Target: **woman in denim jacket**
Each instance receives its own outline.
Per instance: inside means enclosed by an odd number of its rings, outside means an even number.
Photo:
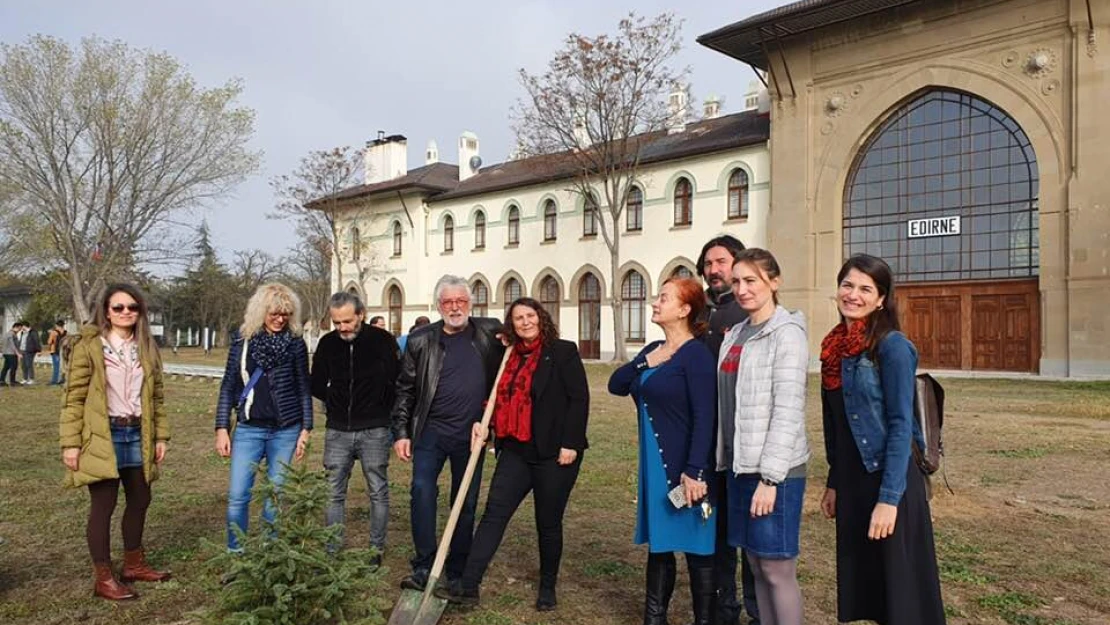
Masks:
[[[830,469],[821,509],[828,518],[836,518],[838,606],[838,622],[871,620],[883,625],[941,625],[945,622],[924,476],[911,459],[911,442],[924,443],[913,409],[917,353],[912,343],[900,332],[891,268],[881,259],[866,254],[851,257],[839,271],[836,301],[842,321],[823,339],[821,354],[822,397],[826,451]]]
[[[294,292],[282,284],[272,283],[260,286],[248,302],[243,323],[232,339],[225,372],[220,389],[216,414],[216,449],[219,456],[231,458],[230,482],[227,514],[229,551],[238,551],[240,546],[235,527],[245,533],[248,528],[248,514],[256,466],[265,458],[269,480],[278,487],[283,480],[283,464],[303,457],[313,422],[308,365],[307,346],[301,337],[300,300]],[[270,501],[264,503],[263,518],[272,522],[274,512]],[[238,413],[233,434],[229,433],[232,411]]]

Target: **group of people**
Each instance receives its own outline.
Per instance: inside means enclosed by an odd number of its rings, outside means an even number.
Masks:
[[[370,497],[370,544],[379,556],[386,549],[390,454],[412,465],[410,516],[414,553],[401,588],[424,590],[429,580],[437,545],[438,478],[449,462],[452,500],[464,498],[437,596],[462,604],[478,603],[481,583],[514,514],[530,491],[533,495],[539,554],[536,610],[554,610],[563,543],[563,516],[588,447],[589,384],[575,343],[561,339],[556,324],[540,303],[526,296],[509,303],[504,320],[472,317],[469,284],[459,276],[443,276],[433,295],[441,320],[411,329],[402,348],[388,331],[365,319],[364,305],[355,293],[335,293],[327,306],[334,330],[320,339],[311,363],[300,330],[300,300],[282,284],[264,284],[249,300],[243,322],[231,342],[216,411],[215,450],[230,461],[226,547],[240,551],[256,468],[264,459],[270,479],[280,487],[283,465],[303,456],[314,425],[312,397],[322,400],[327,417],[323,459],[333,494],[325,515],[328,525],[344,525],[348,483],[356,459],[360,461]],[[652,306],[652,319],[665,335],[612,373],[609,392],[634,397],[639,435],[639,483],[635,543],[648,545],[643,623],[665,625],[676,580],[676,551],[686,555],[695,625],[739,623],[742,603],[753,622],[776,625],[803,624],[802,598],[796,571],[809,452],[805,426],[808,344],[805,317],[778,304],[782,270],[772,254],[724,235],[705,244],[697,264],[708,288],[690,277],[666,280]],[[820,508],[836,525],[838,620],[933,625],[945,622],[923,474],[910,459],[912,444],[924,445],[912,411],[916,350],[899,329],[892,272],[878,257],[854,256],[838,272],[836,298],[840,321],[823,340],[820,354],[824,434],[829,473]],[[110,285],[73,351],[61,422],[61,443],[69,485],[88,486],[92,500],[87,534],[99,596],[117,600],[136,596],[130,582],[167,580],[170,574],[150,567],[143,556],[142,530],[151,488],[169,440],[158,351],[150,335],[143,295],[131,285]],[[497,458],[484,512],[475,528],[483,452],[466,493],[460,493],[467,460],[492,438]],[[121,481],[127,498],[123,524],[124,565],[118,579],[111,566],[108,527]],[[489,428],[481,422],[491,400]]]
[[[39,333],[27,321],[17,321],[11,327],[8,333],[3,337],[2,346],[3,364],[0,370],[0,385],[6,386],[27,385],[34,385],[35,375],[34,362],[37,355],[43,351],[44,345]],[[51,356],[52,369],[51,386],[62,383],[61,370],[61,362],[67,336],[64,320],[58,320],[47,334],[45,348],[47,353]],[[21,376],[17,384],[17,373]]]

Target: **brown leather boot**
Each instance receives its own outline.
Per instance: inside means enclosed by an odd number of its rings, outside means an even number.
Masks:
[[[125,551],[124,556],[124,564],[121,574],[121,580],[127,584],[134,581],[153,582],[162,582],[170,579],[172,575],[169,571],[159,571],[154,569],[146,562],[144,551],[141,549],[131,551]]]
[[[133,599],[137,598],[138,594],[129,586],[118,582],[115,577],[110,563],[94,563],[95,582],[94,589],[94,596],[96,596],[115,601]]]

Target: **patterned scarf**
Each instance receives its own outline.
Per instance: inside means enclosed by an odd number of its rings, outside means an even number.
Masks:
[[[531,394],[533,377],[539,363],[541,354],[541,342],[537,340],[530,343],[521,341],[513,345],[506,367],[506,372],[512,372],[511,375],[502,375],[497,391],[497,402],[493,418],[496,435],[500,438],[509,437],[525,443],[530,442],[532,437],[531,427],[532,407],[532,399]]]
[[[268,371],[282,364],[288,357],[290,347],[293,341],[293,335],[286,329],[281,332],[273,334],[264,329],[251,336],[249,343],[249,354],[259,368],[260,366],[264,371]]]
[[[827,390],[834,390],[842,387],[841,370],[841,363],[843,359],[857,356],[865,350],[868,344],[866,320],[858,320],[849,324],[845,322],[836,325],[823,340],[821,346],[821,367],[822,387]]]

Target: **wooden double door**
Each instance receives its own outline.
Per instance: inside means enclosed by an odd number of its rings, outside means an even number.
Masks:
[[[1026,372],[1038,372],[1040,352],[1040,310],[1038,280],[908,284],[897,288],[897,297],[903,330],[915,344],[919,353],[919,367],[929,369],[987,370]]]

